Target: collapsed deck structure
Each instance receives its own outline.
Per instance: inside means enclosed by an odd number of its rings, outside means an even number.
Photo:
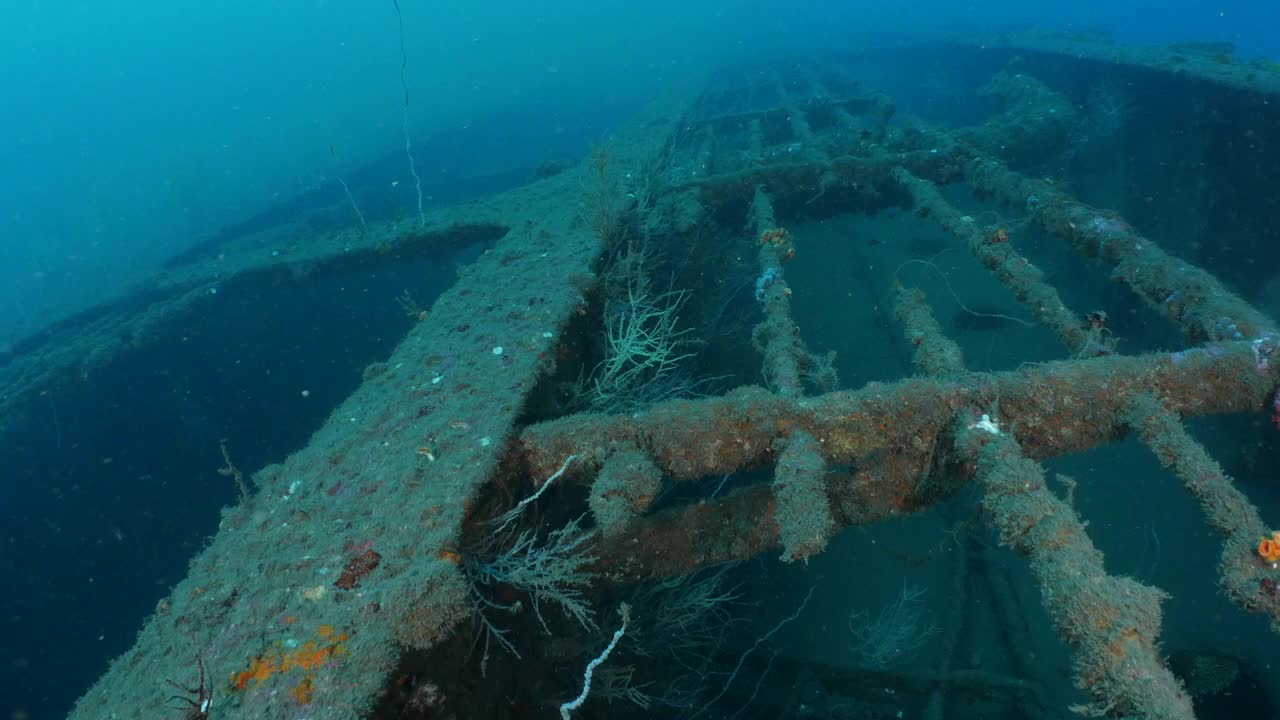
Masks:
[[[571,538],[570,595],[592,612],[556,626],[563,684],[546,692],[569,700],[583,686],[583,670],[618,629],[624,603],[640,623],[636,588],[772,552],[791,562],[819,555],[838,530],[924,509],[976,481],[982,508],[1003,543],[1026,557],[1058,635],[1075,654],[1074,681],[1100,713],[1149,718],[1192,718],[1192,698],[1164,660],[1159,642],[1161,589],[1107,572],[1080,516],[1046,486],[1041,461],[1135,435],[1183,481],[1222,540],[1219,583],[1244,613],[1264,613],[1280,626],[1279,574],[1255,549],[1272,528],[1182,424],[1185,418],[1268,409],[1280,379],[1280,341],[1273,321],[1207,271],[1165,250],[1114,211],[1088,205],[1055,181],[1019,171],[1061,150],[1082,118],[1074,100],[1038,77],[1025,59],[994,71],[985,89],[1002,107],[978,123],[950,130],[899,117],[893,99],[854,81],[837,61],[726,71],[693,92],[655,103],[580,165],[509,192],[402,221],[332,234],[281,254],[259,236],[232,242],[169,267],[146,294],[77,319],[72,329],[21,345],[5,368],[4,419],[18,424],[42,387],[84,376],[200,312],[201,302],[244,285],[387,262],[479,243],[487,248],[433,304],[301,450],[252,474],[253,491],[223,515],[219,531],[143,627],[136,642],[81,699],[72,718],[157,718],[172,712],[173,681],[202,684],[190,699],[213,703],[209,718],[467,717],[499,712],[479,699],[486,682],[549,682],[542,672],[485,677],[471,639],[522,648],[520,627],[545,625],[537,588],[497,574],[497,558]],[[1060,360],[1003,372],[971,372],[922,292],[900,284],[893,314],[914,357],[915,374],[842,390],[827,358],[811,350],[797,328],[788,260],[806,247],[799,220],[901,208],[942,228],[1062,343]],[[616,327],[599,307],[609,267],[659,219],[667,238],[739,236],[738,259],[752,269],[750,340],[759,351],[759,384],[595,412],[546,408],[547,384]],[[1125,355],[1094,308],[1072,307],[1018,246],[1030,232],[1052,237],[1111,272],[1144,312],[1181,330],[1187,345],[1173,352]],[[771,479],[675,503],[658,495],[685,482],[745,472],[771,473]],[[960,185],[1002,210],[1001,219],[970,215],[951,198]],[[928,716],[942,718],[948,680],[931,685]],[[573,535],[548,536],[526,517],[535,510]],[[990,690],[1032,699],[1017,683]],[[694,708],[712,713],[715,691]]]

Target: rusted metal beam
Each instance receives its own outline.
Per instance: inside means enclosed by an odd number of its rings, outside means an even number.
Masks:
[[[958,411],[982,412],[998,403],[1000,416],[1015,424],[1016,434],[1030,458],[1041,459],[1094,447],[1123,435],[1128,404],[1141,393],[1152,393],[1169,409],[1185,417],[1258,410],[1267,403],[1280,375],[1280,361],[1263,362],[1277,353],[1274,342],[1222,342],[1181,352],[1057,361],[1019,371],[968,375],[957,378],[916,378],[802,399],[785,399],[757,387],[743,388],[714,399],[668,401],[639,414],[614,416],[583,414],[530,426],[520,433],[514,448],[535,477],[548,477],[570,453],[584,459],[574,466],[574,474],[593,477],[600,462],[594,458],[616,443],[633,443],[647,452],[666,475],[677,480],[690,480],[773,463],[772,441],[800,428],[817,437],[829,465],[858,465],[875,457],[931,448]]]
[[[1044,325],[1054,332],[1058,339],[1074,354],[1096,355],[1104,348],[1103,339],[1099,337],[1100,328],[1091,329],[1085,321],[1066,306],[1055,288],[1044,281],[1042,272],[1028,260],[1012,249],[1005,228],[979,226],[972,217],[964,214],[944,199],[935,184],[917,177],[904,168],[898,167],[891,171],[892,176],[912,197],[917,213],[935,222],[945,230],[963,241],[974,256]]]
[[[1095,208],[1080,202],[1051,183],[1023,177],[992,158],[975,158],[964,164],[964,178],[978,192],[992,196],[1010,206],[1025,209],[1039,227],[1054,236],[1065,240],[1080,254],[1101,259],[1114,266],[1113,276],[1124,283],[1150,307],[1181,326],[1191,342],[1258,338],[1275,332],[1275,322],[1229,290],[1212,274],[1166,252],[1155,242],[1139,235],[1133,227],[1115,212]]]
[[[595,475],[592,458],[616,443],[636,442],[671,479],[688,480],[776,462],[772,441],[800,429],[814,435],[829,466],[849,468],[827,474],[827,491],[838,527],[869,523],[926,506],[975,475],[973,464],[951,462],[937,473],[957,416],[975,419],[998,404],[1000,423],[1018,440],[1026,456],[1039,460],[1104,445],[1127,432],[1132,402],[1151,394],[1183,416],[1255,411],[1263,405],[1280,376],[1275,364],[1260,369],[1250,343],[1226,343],[1179,353],[1060,361],[1017,372],[973,373],[953,379],[923,378],[791,401],[752,387],[718,399],[670,402],[638,416],[577,416],[526,428],[516,446],[536,476],[547,477],[569,453],[579,454],[573,469],[581,478]],[[629,579],[678,575],[717,563],[750,558],[780,545],[773,500],[766,485],[756,485],[731,496],[656,513],[602,544],[600,564]],[[667,544],[645,541],[665,536]]]
[[[1131,578],[1107,575],[1103,566],[1103,555],[1086,535],[1084,525],[1073,509],[1046,488],[1043,468],[1023,455],[1017,442],[1008,434],[971,425],[957,432],[957,445],[973,455],[984,491],[983,505],[1000,534],[1001,542],[1026,556],[1058,634],[1075,652],[1075,685],[1095,698],[1095,704],[1077,710],[1085,714],[1112,714],[1156,720],[1193,720],[1194,714],[1190,698],[1157,650],[1161,621],[1160,604],[1168,595]]]
[[[1266,542],[1275,542],[1256,508],[1224,472],[1203,446],[1190,436],[1179,418],[1151,397],[1140,395],[1134,399],[1126,421],[1166,468],[1170,468],[1200,502],[1208,526],[1225,538],[1219,565],[1220,585],[1227,596],[1247,611],[1264,613],[1270,617],[1273,631],[1280,632],[1280,575],[1273,552],[1280,553],[1280,548],[1268,549]]]
[[[913,363],[918,373],[927,376],[952,375],[965,372],[962,350],[951,338],[946,337],[931,310],[922,291],[899,285],[895,287],[895,317],[904,325],[906,340],[914,348]]]

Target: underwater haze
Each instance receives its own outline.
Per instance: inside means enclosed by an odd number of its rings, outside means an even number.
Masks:
[[[1037,179],[1060,171],[1081,201],[1125,212],[1091,218],[1107,233],[1173,238],[1169,253],[1199,263],[1267,313],[1280,309],[1266,232],[1219,233],[1222,216],[1262,229],[1279,152],[1263,130],[1233,133],[1228,107],[1266,126],[1266,103],[1214,104],[1164,76],[1144,91],[1101,70],[966,51],[908,50],[916,41],[1028,30],[1108,38],[1118,45],[1195,44],[1263,69],[1280,62],[1280,6],[1259,2],[913,2],[717,0],[471,2],[290,0],[190,2],[6,0],[0,19],[0,384],[0,525],[1,720],[66,718],[115,659],[129,658],[145,621],[170,610],[170,596],[227,526],[252,528],[265,513],[245,511],[325,429],[344,400],[400,370],[389,357],[438,313],[432,302],[495,252],[502,268],[538,255],[494,250],[519,233],[536,246],[534,226],[500,227],[485,199],[543,180],[574,188],[633,119],[668,97],[698,96],[697,121],[713,128],[719,114],[770,112],[748,91],[698,95],[710,78],[774,63],[785,73],[829,57],[895,96],[898,116],[878,129],[911,146],[931,123],[952,129],[981,125],[996,104],[977,89],[1008,66],[1070,97],[1075,127],[1061,131],[1061,147],[1019,168]],[[806,235],[832,247],[855,235],[861,250],[833,250],[820,262],[798,241],[796,320],[814,346],[839,352],[828,391],[909,376],[878,313],[903,278],[926,284],[945,330],[962,338],[972,371],[1014,370],[1060,358],[1060,347],[979,270],[951,270],[948,240],[903,196],[824,195],[822,191],[778,202],[777,220],[734,249],[755,200],[731,199],[703,219],[720,245],[668,234],[653,275],[672,287],[647,310],[706,321],[679,331],[699,342],[697,378],[615,402],[596,377],[609,341],[550,339],[526,382],[501,389],[521,400],[509,424],[526,428],[586,411],[633,416],[666,399],[717,397],[739,386],[777,381],[741,367],[754,344],[722,339],[758,320],[779,276],[749,264],[758,245]],[[1001,534],[972,529],[964,495],[948,487],[943,512],[921,503],[882,536],[841,534],[810,564],[752,560],[698,577],[696,590],[735,602],[721,612],[730,663],[705,672],[715,689],[645,705],[626,693],[584,706],[581,717],[778,717],[750,709],[788,694],[797,717],[889,717],[893,692],[911,717],[971,718],[960,701],[926,716],[933,691],[909,672],[940,634],[947,587],[896,579],[937,559],[939,538],[968,532],[974,557],[989,558]],[[310,676],[278,691],[289,709],[250,715],[271,679],[360,649],[326,622],[315,638],[228,660],[213,649],[167,658],[173,672],[153,678],[174,718],[305,717],[323,704]],[[1078,511],[1094,518],[1109,556],[1142,581],[1178,586],[1179,543],[1209,535],[1167,519],[1193,516],[1190,500],[1166,510],[1148,500],[1160,465],[1144,455],[1143,482],[1124,485],[1120,499],[1146,509],[1133,526],[1083,480]],[[1157,352],[1179,345],[1181,334],[1147,328],[1112,284],[1079,279],[1111,272],[1046,250],[1045,272],[1096,332],[1126,336],[1121,353]],[[987,617],[949,640],[975,706],[990,701],[1004,719],[1045,700],[1035,670],[985,660],[981,638],[1015,634]],[[1221,461],[1264,509],[1280,509],[1280,492],[1268,486],[1271,407],[1246,422],[1194,425],[1212,449],[1248,447]],[[369,718],[433,718],[423,670],[437,655],[401,661]],[[619,316],[575,273],[557,333],[607,336]],[[540,611],[587,635],[571,640],[572,686],[626,616],[616,608],[567,623],[550,601]],[[815,586],[857,554],[886,553],[863,568],[868,578],[894,578],[853,609]],[[538,637],[548,622],[527,612],[508,636],[482,615],[476,637],[499,682],[521,682],[499,646],[507,638]],[[513,616],[530,603],[496,556],[474,566],[482,604]],[[1210,553],[1186,550],[1209,569],[1193,603],[1170,609],[1166,622],[1196,637],[1197,613],[1242,612],[1219,597]],[[667,147],[747,172],[761,150],[671,132]],[[761,480],[756,466],[692,491],[660,477],[647,502],[708,501]],[[325,497],[355,497],[355,451],[324,449],[317,466]],[[340,592],[351,591],[391,553],[343,536]],[[564,691],[539,687],[477,717],[554,717]],[[800,691],[815,681],[875,685],[882,697],[856,712]],[[1103,457],[1068,454],[1054,470],[1122,473],[1144,449],[1133,439]],[[1232,164],[1212,178],[1242,178],[1252,196],[1194,205],[1175,193],[1196,182],[1199,199],[1228,185],[1194,173],[1229,156]],[[429,377],[412,388],[471,390],[464,362],[427,350]],[[1072,668],[1038,605],[1034,631],[1066,687]],[[475,694],[479,652],[465,634],[446,648],[475,670],[441,695]],[[1189,334],[1195,342],[1271,341],[1241,323]],[[579,212],[580,196],[541,196],[523,201],[543,217]],[[1181,117],[1218,131],[1183,162]],[[807,645],[812,663],[775,688],[766,678]],[[970,222],[988,223],[990,193],[972,203],[945,189]],[[415,435],[407,455],[437,469],[438,440]],[[217,310],[189,310],[170,290],[197,286]],[[483,510],[530,492],[529,484],[485,491]],[[434,338],[452,343],[480,322],[464,316]],[[483,358],[504,360],[519,349],[484,336]],[[449,427],[475,429],[502,413],[488,406]],[[1248,717],[1229,704],[1196,706],[1201,718]],[[764,135],[794,133],[786,110],[765,121]],[[464,227],[461,240],[431,234],[427,218]],[[685,297],[725,282],[720,305]],[[786,140],[763,151],[802,156],[805,142]],[[256,601],[237,593],[209,601],[230,610]],[[95,717],[158,717],[119,706]],[[1191,652],[1170,662],[1193,664],[1221,659]],[[539,274],[510,283],[538,295]],[[438,556],[465,567],[465,546]],[[269,259],[293,253],[308,260],[289,267]],[[836,669],[845,659],[859,668],[856,682]],[[1021,565],[1006,582],[1034,585]],[[565,491],[584,515],[591,499]],[[327,580],[316,593],[346,600]],[[481,447],[505,447],[502,428]],[[1017,212],[1041,212],[1033,194]],[[83,699],[74,718],[96,716]],[[1042,717],[1068,717],[1063,702]],[[698,181],[696,168],[669,183]],[[666,664],[685,666],[701,649]],[[1193,217],[1209,205],[1225,215]]]
[[[0,94],[0,157],[4,157],[0,217],[0,348],[145,278],[162,260],[279,201],[320,186],[402,142],[397,27],[392,3],[304,2],[108,3],[19,0],[5,4],[0,31],[0,65],[8,69]],[[1064,29],[1106,28],[1127,41],[1150,42],[1190,39],[1233,41],[1246,55],[1274,52],[1280,11],[1263,3],[1172,3],[1155,6],[1102,2],[1042,3],[691,2],[563,3],[402,3],[408,47],[411,134],[422,143],[439,134],[454,133],[467,152],[423,161],[426,179],[484,165],[532,163],[602,135],[611,114],[644,100],[672,81],[727,60],[841,48],[870,36],[933,27],[1031,24]],[[483,127],[485,117],[506,110],[521,118],[499,128]]]

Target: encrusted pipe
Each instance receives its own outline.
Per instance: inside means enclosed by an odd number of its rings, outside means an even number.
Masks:
[[[619,533],[611,535],[600,533],[593,548],[595,570],[616,583],[677,577],[723,563],[749,559],[784,545],[779,520],[779,496],[772,484],[758,483],[720,497],[663,510],[634,520]],[[897,458],[887,458],[880,462],[869,463],[857,472],[831,472],[822,479],[833,521],[832,533],[850,525],[867,525],[927,506],[936,490],[919,485],[920,469],[928,463],[903,463]],[[957,473],[958,482],[963,480],[964,469]]]
[[[1017,442],[1007,434],[971,423],[957,434],[957,447],[977,458],[977,476],[984,488],[983,506],[999,532],[1002,543],[1026,556],[1059,636],[1075,650],[1075,685],[1093,697],[1096,703],[1079,711],[1162,720],[1194,720],[1190,696],[1161,659],[1157,646],[1161,620],[1160,604],[1167,594],[1130,578],[1109,576],[1103,568],[1103,554],[1093,545],[1075,511],[1046,488],[1041,466],[1023,455]]]
[[[1271,345],[1235,341],[1178,352],[1055,361],[1017,371],[969,374],[961,378],[915,378],[805,398],[785,398],[758,388],[741,388],[718,398],[661,402],[644,412],[626,415],[584,414],[532,425],[521,433],[516,449],[534,477],[551,475],[571,453],[582,459],[570,470],[573,477],[591,476],[597,469],[601,450],[624,441],[645,449],[657,467],[673,480],[691,480],[773,463],[772,442],[783,433],[803,429],[816,438],[828,465],[858,465],[880,457],[904,460],[908,455],[929,453],[939,437],[946,434],[956,411],[987,407],[998,397],[1001,415],[1016,422],[1018,437],[1030,457],[1042,459],[1111,442],[1124,428],[1129,405],[1138,394],[1153,393],[1171,411],[1187,417],[1234,412],[1253,412],[1270,400],[1280,373]]]
[[[756,298],[763,306],[764,319],[753,328],[752,341],[763,356],[763,371],[773,392],[790,397],[797,397],[803,393],[802,370],[809,357],[791,316],[790,297],[791,291],[785,280],[782,265],[794,252],[789,235],[785,229],[777,227],[771,200],[763,187],[756,187],[748,227],[755,231],[759,244],[758,256],[761,274],[756,283]]]
[[[958,374],[965,371],[962,352],[959,346],[944,334],[933,314],[922,291],[915,288],[908,288],[899,284],[895,289],[895,316],[903,324],[906,338],[914,350],[913,363],[918,373],[926,376]]]
[[[1082,256],[1099,258],[1114,265],[1113,275],[1127,285],[1152,308],[1181,326],[1191,341],[1254,339],[1275,331],[1274,322],[1224,286],[1207,271],[1168,254],[1150,239],[1141,236],[1118,214],[1085,205],[1046,181],[1026,179],[992,158],[977,158],[964,165],[964,177],[977,191],[994,196],[1006,204],[1027,210],[1038,225],[1051,235],[1067,240]]]
[[[774,518],[778,526],[783,549],[782,560],[789,561],[807,558],[822,551],[837,528],[826,492],[826,466],[816,440],[808,432],[796,431],[790,437],[777,441],[780,450],[772,486],[777,502]]]
[[[1256,508],[1224,472],[1203,446],[1188,434],[1180,419],[1149,395],[1141,395],[1134,399],[1126,421],[1165,467],[1172,470],[1199,501],[1209,526],[1225,538],[1219,569],[1220,583],[1227,596],[1248,611],[1263,612],[1270,616],[1273,631],[1280,632],[1280,599],[1277,591],[1280,575],[1276,561],[1264,558],[1258,553],[1259,539],[1270,536]]]
[[[604,463],[592,484],[588,503],[597,524],[606,535],[616,535],[629,522],[647,511],[661,490],[661,472],[643,452],[633,446],[613,453]]]
[[[890,172],[895,181],[910,194],[918,211],[953,235],[965,241],[971,253],[1043,324],[1052,330],[1062,343],[1074,354],[1098,354],[1089,350],[1097,349],[1100,341],[1085,329],[1085,322],[1065,306],[1055,288],[1044,281],[1042,272],[1008,245],[1008,236],[1003,228],[982,228],[944,199],[935,184],[917,177],[903,167],[896,167]]]

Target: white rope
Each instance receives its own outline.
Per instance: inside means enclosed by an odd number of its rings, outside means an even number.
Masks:
[[[571,711],[578,709],[585,701],[590,691],[592,676],[596,667],[603,663],[614,649],[624,634],[629,620],[630,605],[622,603],[619,610],[622,617],[622,625],[613,635],[612,639],[602,653],[587,665],[584,675],[584,686],[580,694],[575,698],[560,705],[559,709],[562,720],[569,720]]]

